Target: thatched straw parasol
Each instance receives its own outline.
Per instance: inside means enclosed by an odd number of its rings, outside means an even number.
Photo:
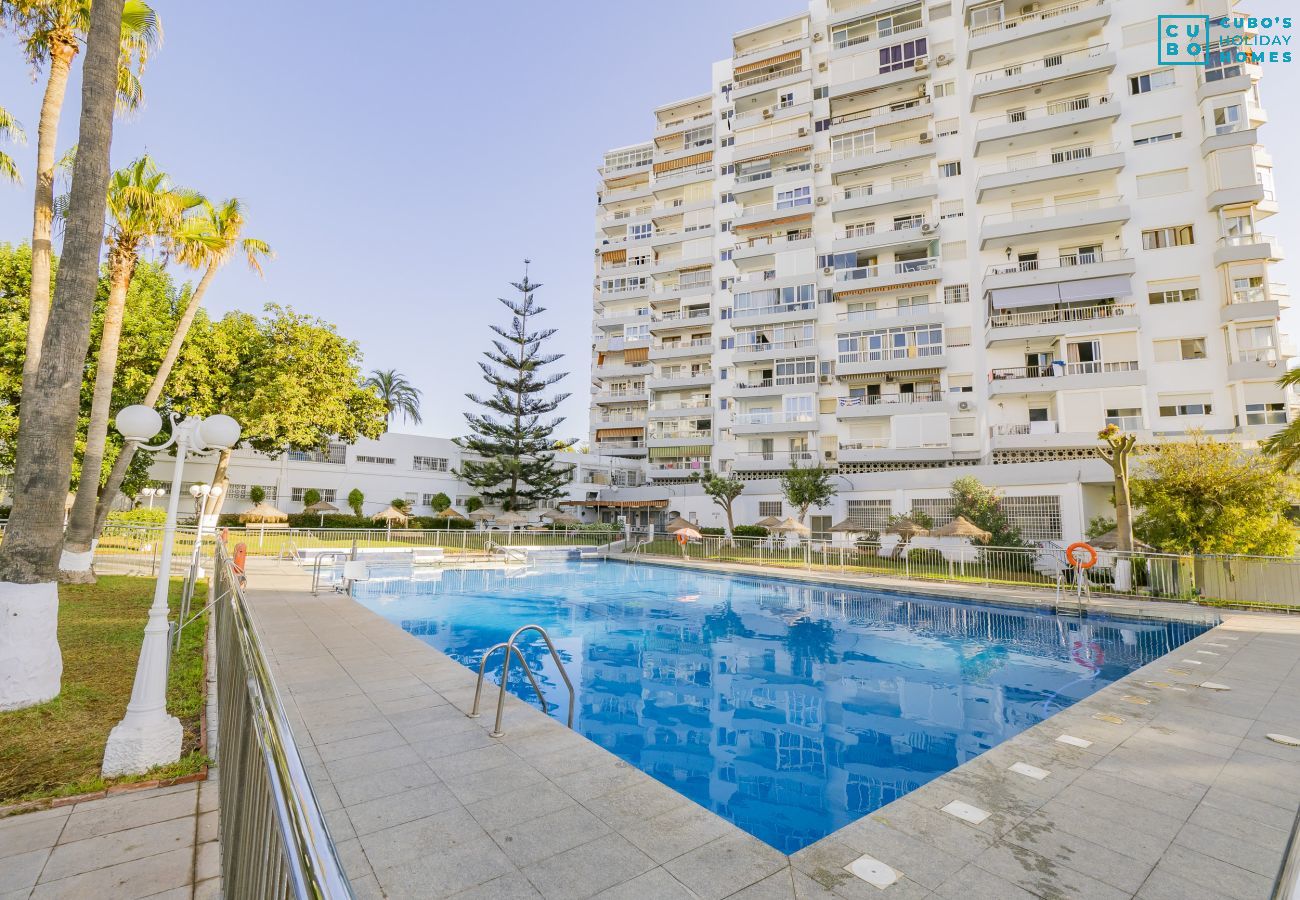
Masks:
[[[929,532],[931,536],[967,538],[982,541],[987,541],[992,537],[991,533],[978,527],[962,516],[957,516],[952,521]]]
[[[781,519],[775,516],[767,516],[754,524],[757,526],[771,529],[781,524]]]
[[[1116,527],[1094,538],[1087,540],[1088,544],[1099,550],[1113,551],[1118,550],[1118,535]],[[1133,547],[1134,551],[1148,551],[1153,550],[1152,546],[1133,538]]]
[[[807,536],[811,534],[811,529],[792,517],[788,517],[776,525],[768,527],[771,531],[793,533],[803,536]]]
[[[453,508],[449,507],[448,508],[434,513],[434,518],[457,519],[466,519],[467,517]]]
[[[544,514],[554,525],[576,525],[581,524],[581,519],[567,512],[555,510],[548,510]]]
[[[470,513],[468,517],[474,521],[481,522],[493,519],[497,514],[484,508],[481,508]]]
[[[338,508],[328,501],[320,500],[308,506],[303,511],[307,513],[317,513],[320,517],[320,523],[323,527],[323,522],[324,516],[328,513],[340,512]]]
[[[689,521],[679,516],[671,521],[665,526],[665,530],[670,533],[675,533],[684,529],[695,529],[695,525]]]
[[[845,519],[831,526],[830,532],[853,533],[864,533],[875,530],[858,524],[849,519]]]
[[[885,530],[885,533],[894,534],[906,538],[929,535],[929,531],[906,517],[901,517],[899,520]]]
[[[494,521],[494,525],[510,528],[517,526],[526,524],[527,520],[522,516],[512,511],[507,511],[495,516]]]
[[[237,516],[242,523],[280,523],[288,521],[288,515],[270,504],[262,502],[247,510],[242,512]]]
[[[372,520],[378,522],[385,522],[390,524],[394,522],[405,523],[410,518],[407,514],[390,505],[388,507],[373,516]]]

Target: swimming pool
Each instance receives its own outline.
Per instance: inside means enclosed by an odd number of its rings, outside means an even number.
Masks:
[[[1028,610],[891,593],[619,562],[555,562],[523,571],[450,569],[355,584],[356,600],[475,671],[484,651],[525,623],[538,622],[552,635],[576,690],[574,728],[592,741],[783,852],[792,853],[920,786],[1209,629],[1209,624],[1059,616]],[[567,691],[540,639],[522,648],[560,722],[567,714]],[[518,666],[512,667],[510,690],[537,705]]]

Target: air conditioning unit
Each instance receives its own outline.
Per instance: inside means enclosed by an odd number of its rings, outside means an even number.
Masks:
[[[952,62],[952,55],[946,54],[939,54],[935,59],[935,64],[938,66],[946,66]]]
[[[823,374],[819,376],[819,383],[824,385],[828,385],[833,383],[833,379],[831,375],[827,374]]]
[[[834,274],[834,268],[831,266],[825,266],[822,270],[823,274],[828,276]]]
[[[928,58],[923,57],[915,60],[914,65],[914,69],[917,71],[923,71],[929,68],[929,62]]]
[[[801,138],[808,136],[808,129],[805,127],[800,127],[797,132],[797,136]]]
[[[921,226],[921,234],[934,234],[938,229],[938,223],[932,222],[924,222]]]
[[[967,400],[963,400],[958,403],[959,410],[964,411],[968,411],[973,409],[974,405],[972,401]]]
[[[815,42],[819,42],[825,38],[821,32],[817,32],[813,34],[812,39]]]
[[[834,461],[836,458],[836,450],[830,449],[824,451],[824,459],[830,461]]]
[[[925,133],[919,136],[919,143],[931,143],[934,139],[932,133]]]
[[[1032,3],[1026,4],[1021,7],[1021,15],[1028,15],[1037,12],[1041,9],[1041,5],[1036,2]]]
[[[819,172],[823,170],[823,163],[814,163],[813,168],[813,172]]]
[[[826,204],[827,200],[825,196],[818,196],[815,201],[815,205],[821,206]]]
[[[828,69],[828,64],[826,61],[818,62],[818,72],[826,72]]]
[[[774,109],[770,107],[762,109],[762,118],[769,119],[774,117]]]

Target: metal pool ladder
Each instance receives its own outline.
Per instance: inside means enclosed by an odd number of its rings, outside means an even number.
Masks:
[[[575,698],[574,687],[552,641],[544,628],[536,624],[527,624],[516,630],[507,641],[494,645],[485,652],[480,663],[473,705],[468,717],[477,719],[487,663],[492,654],[500,649],[505,649],[494,728],[490,736],[498,738],[503,736],[502,721],[511,655],[512,651],[517,657],[541,704],[543,713],[548,713],[548,705],[539,684],[524,657],[515,644],[520,635],[535,630],[544,640],[568,690],[569,702],[566,726],[572,729]]]

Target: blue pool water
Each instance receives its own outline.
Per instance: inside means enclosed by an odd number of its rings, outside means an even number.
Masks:
[[[554,562],[519,575],[498,570],[446,570],[358,583],[357,600],[468,667],[476,669],[484,651],[525,623],[540,623],[552,635],[577,690],[574,729],[638,768],[785,853],[793,852],[890,802],[1189,640],[1211,625],[1053,615],[1027,610],[755,577],[741,577],[618,562]],[[540,639],[522,648],[560,722],[567,714],[567,692]],[[536,703],[517,665],[509,686],[514,694]]]

